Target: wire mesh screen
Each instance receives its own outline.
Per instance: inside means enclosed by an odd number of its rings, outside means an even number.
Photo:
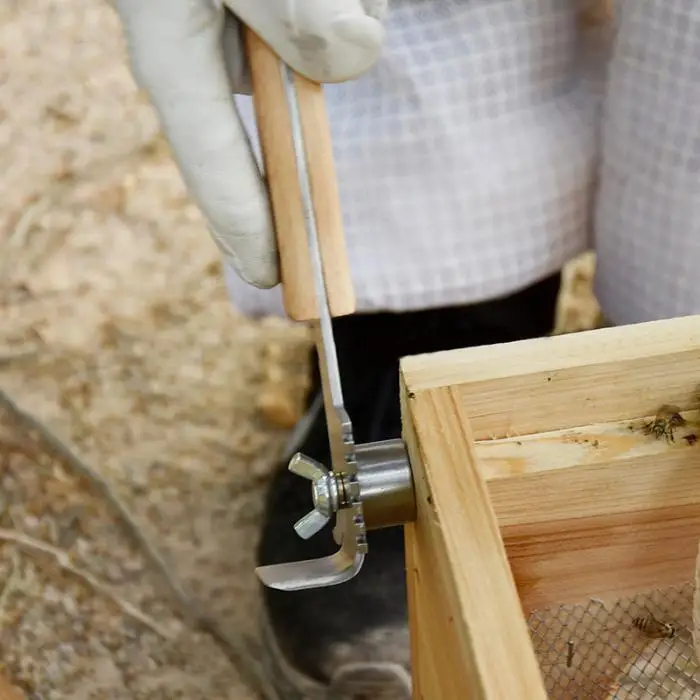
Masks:
[[[551,700],[644,700],[661,699],[685,700],[700,699],[700,667],[695,657],[692,640],[692,616],[693,584],[688,584],[683,587],[652,591],[612,602],[592,599],[585,605],[566,605],[533,612],[528,620],[533,641]]]

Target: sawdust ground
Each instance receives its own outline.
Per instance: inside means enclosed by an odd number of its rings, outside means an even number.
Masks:
[[[280,320],[251,321],[235,314],[226,298],[216,251],[160,137],[153,111],[135,88],[125,62],[121,34],[110,8],[96,0],[5,0],[0,9],[0,385],[26,408],[47,424],[107,478],[192,591],[223,620],[253,632],[256,601],[252,554],[264,482],[300,409],[306,388],[307,333]],[[139,552],[129,545],[104,504],[8,424],[0,424],[0,527],[23,532],[71,553],[71,561],[100,578],[165,628],[171,640],[128,617],[107,597],[76,576],[61,572],[54,559],[10,542],[0,548],[0,665],[27,697],[51,699],[250,698],[235,669],[206,637],[191,632],[177,619]],[[567,271],[567,291],[560,310],[560,328],[575,331],[595,324],[598,313],[589,291],[594,258],[586,255]]]

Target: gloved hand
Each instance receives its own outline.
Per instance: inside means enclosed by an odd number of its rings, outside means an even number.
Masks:
[[[184,180],[208,222],[212,234],[225,259],[248,283],[261,288],[275,287],[279,280],[275,239],[267,194],[231,93],[250,93],[239,20],[252,28],[290,67],[316,82],[341,82],[358,76],[374,65],[383,43],[382,19],[388,0],[112,0],[124,25],[134,77],[148,94],[156,110]]]

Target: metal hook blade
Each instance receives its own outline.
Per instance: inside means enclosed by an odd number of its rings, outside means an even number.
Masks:
[[[359,573],[364,561],[365,554],[356,550],[354,560],[341,548],[337,553],[326,557],[282,564],[257,567],[256,574],[265,586],[285,591],[301,590],[342,584],[352,579]]]

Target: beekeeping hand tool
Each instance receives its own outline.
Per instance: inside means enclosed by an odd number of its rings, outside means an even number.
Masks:
[[[349,580],[359,573],[368,549],[366,530],[407,522],[416,517],[412,478],[405,447],[401,439],[355,445],[351,419],[345,408],[331,317],[354,313],[355,301],[348,261],[332,151],[332,145],[322,86],[294,73],[252,30],[245,30],[257,125],[276,230],[285,308],[291,319],[309,322],[313,328],[319,360],[331,451],[332,470],[299,453],[290,460],[289,470],[311,482],[313,509],[293,526],[299,536],[307,540],[317,533],[335,516],[334,538],[340,549],[334,554],[324,558],[260,567],[255,571],[265,585],[286,591],[335,585]]]

